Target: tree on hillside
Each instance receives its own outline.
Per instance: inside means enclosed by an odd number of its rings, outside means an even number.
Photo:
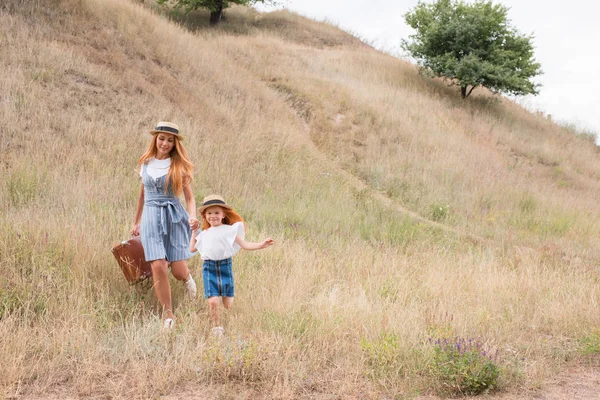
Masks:
[[[420,2],[416,7],[405,14],[405,19],[408,25],[416,30],[416,34],[409,36],[410,41],[402,40],[402,47],[416,60],[422,72],[431,76],[443,77],[460,86],[462,98],[467,98],[475,87],[481,85],[496,93],[505,93],[518,95],[537,94],[539,85],[531,81],[532,77],[541,74],[540,64],[533,58],[532,36],[523,35],[511,26],[507,16],[508,8],[502,5],[480,0],[468,5],[462,1],[438,0],[431,4]]]
[[[175,8],[184,10],[185,13],[202,8],[210,10],[210,21],[211,25],[219,24],[223,16],[223,11],[232,4],[243,5],[247,5],[259,3],[275,4],[275,0],[157,0],[158,4],[163,5],[169,3],[173,3]]]

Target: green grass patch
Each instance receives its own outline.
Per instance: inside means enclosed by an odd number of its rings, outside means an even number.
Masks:
[[[384,381],[390,379],[396,379],[402,375],[406,366],[402,363],[400,343],[398,335],[393,333],[383,332],[378,338],[371,340],[364,338],[360,340],[360,346],[363,353],[365,366],[365,376],[376,381]]]
[[[207,367],[204,371],[208,378],[216,382],[229,384],[233,381],[244,383],[259,383],[267,378],[264,369],[265,361],[267,357],[266,352],[254,342],[250,340],[244,341],[229,341],[221,343],[216,342],[209,346],[203,356],[205,362]]]
[[[48,178],[46,172],[36,170],[34,165],[28,165],[27,167],[19,168],[15,170],[8,172],[6,183],[9,204],[14,207],[19,207],[27,205],[43,194],[48,187]]]
[[[532,195],[528,193],[524,193],[519,201],[518,206],[519,210],[524,214],[530,214],[534,212],[537,208],[537,202],[536,198]]]
[[[564,214],[556,214],[554,215],[550,215],[544,218],[533,216],[514,216],[511,220],[511,225],[512,225],[528,232],[538,235],[542,238],[553,237],[561,237],[567,233],[574,223],[574,217]]]
[[[419,234],[421,229],[420,225],[408,218],[386,218],[382,213],[374,220],[372,214],[362,215],[358,223],[358,229],[362,239],[366,241],[398,246],[406,245],[415,240]]]
[[[0,257],[3,261],[4,269],[0,274],[3,283],[0,287],[0,316],[9,314],[22,315],[44,315],[48,309],[48,301],[56,296],[55,291],[59,291],[72,280],[72,268],[75,256],[70,243],[65,241],[62,237],[54,238],[45,233],[37,231],[33,232],[18,229],[8,224],[1,226],[3,233],[4,245],[0,247]]]
[[[313,316],[310,312],[304,311],[298,311],[288,314],[283,314],[272,311],[268,311],[262,314],[262,326],[265,330],[279,333],[288,336],[290,336],[297,340],[303,338],[308,333],[316,329],[320,323],[318,319]]]
[[[377,289],[377,293],[380,298],[389,302],[394,303],[398,300],[399,295],[399,291],[395,284],[393,280],[387,280]]]

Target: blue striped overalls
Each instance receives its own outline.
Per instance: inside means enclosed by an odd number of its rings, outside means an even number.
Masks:
[[[167,193],[164,192],[164,185],[168,175],[153,179],[147,172],[145,163],[142,167],[142,182],[144,186],[144,205],[140,230],[141,239],[144,250],[146,261],[165,259],[169,262],[184,260],[188,259],[191,255],[189,247],[191,233],[188,214],[177,197],[172,194],[170,186]]]

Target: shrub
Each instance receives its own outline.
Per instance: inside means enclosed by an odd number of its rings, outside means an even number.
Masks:
[[[455,394],[474,395],[489,391],[497,387],[500,374],[500,368],[497,363],[497,351],[493,353],[486,352],[482,343],[473,339],[456,338],[452,340],[447,339],[432,341],[434,347],[432,367],[433,374],[439,379],[444,391]]]
[[[579,339],[579,350],[584,356],[588,356],[600,354],[600,332],[594,332]]]
[[[450,213],[450,206],[446,204],[447,205],[439,204],[431,204],[430,207],[430,218],[435,221],[438,222],[445,220],[448,217]]]

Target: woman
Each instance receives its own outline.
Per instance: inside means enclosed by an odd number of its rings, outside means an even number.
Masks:
[[[151,262],[155,292],[163,310],[163,321],[165,329],[174,327],[171,292],[168,276],[168,268],[170,263],[172,273],[176,280],[184,281],[189,297],[196,298],[196,285],[189,271],[186,260],[191,256],[189,249],[191,230],[197,229],[200,225],[196,217],[196,206],[191,186],[193,167],[181,142],[182,138],[178,125],[168,122],[159,122],[154,130],[149,131],[153,136],[147,151],[141,156],[138,162],[142,183],[136,209],[135,220],[131,233],[135,236],[140,235],[146,260]],[[186,201],[187,213],[179,199],[182,192]]]

